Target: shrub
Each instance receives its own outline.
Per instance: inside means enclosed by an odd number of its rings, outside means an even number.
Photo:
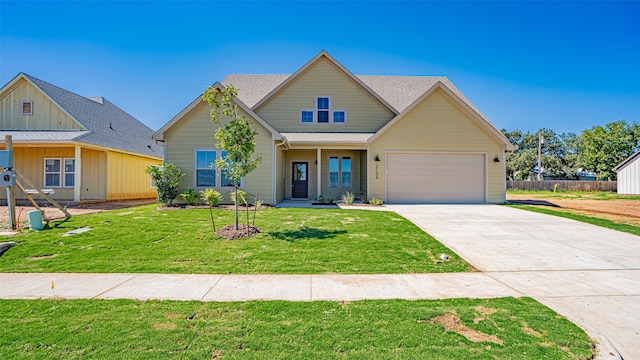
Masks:
[[[342,202],[348,205],[352,205],[354,200],[355,200],[355,196],[353,192],[347,191],[341,195],[341,202]]]
[[[198,193],[192,188],[189,188],[179,196],[185,201],[187,205],[194,205],[198,197]]]
[[[217,191],[211,188],[208,188],[200,192],[200,198],[206,203],[210,206],[213,207],[217,206],[222,200],[222,195]]]
[[[383,204],[383,201],[374,197],[369,200],[369,204],[373,205],[374,206],[379,206]]]
[[[157,192],[157,200],[161,203],[171,207],[173,201],[178,195],[178,184],[181,177],[185,175],[178,167],[171,163],[168,163],[161,166],[154,165],[150,165],[145,169],[145,173],[150,174],[151,177],[155,184]]]

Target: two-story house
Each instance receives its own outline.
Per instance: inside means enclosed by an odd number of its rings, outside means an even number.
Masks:
[[[291,75],[228,75],[222,82],[213,85],[221,89],[231,83],[239,89],[237,105],[258,131],[255,150],[264,157],[259,167],[242,181],[241,187],[251,194],[257,194],[268,203],[276,204],[287,199],[339,198],[345,191],[381,199],[388,203],[501,203],[505,201],[505,151],[514,150],[513,146],[470,102],[445,76],[365,76],[355,75],[323,51]],[[214,133],[217,127],[210,120],[210,106],[198,97],[152,136],[155,140],[165,142],[165,163],[173,163],[186,173],[181,182],[181,191],[190,187],[199,190],[210,187],[223,191],[231,189],[230,182],[210,164],[223,155],[215,146]]]

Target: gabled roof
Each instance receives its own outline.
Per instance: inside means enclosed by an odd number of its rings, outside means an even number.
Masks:
[[[423,92],[421,96],[414,100],[410,105],[403,109],[402,113],[397,116],[375,133],[368,141],[372,142],[399,121],[414,108],[425,100],[429,96],[438,89],[443,90],[445,94],[462,108],[476,123],[479,127],[483,129],[498,142],[504,144],[504,150],[513,151],[517,148],[498,130],[461,94],[451,83],[447,84],[441,81],[436,81],[430,88]]]
[[[204,101],[201,96],[199,96],[194,100],[185,108],[161,128],[152,135],[152,138],[159,141],[164,141],[164,133],[195,107]],[[250,107],[241,100],[237,98],[232,100],[244,111],[271,133],[273,139],[280,139],[283,137],[277,131],[252,111]],[[226,87],[222,84],[216,81],[212,86],[218,90],[222,90]]]
[[[396,114],[400,113],[383,98],[370,88],[360,79],[352,73],[332,57],[324,50],[317,55],[298,70],[283,81],[251,107],[255,110],[267,102],[271,98],[277,94],[289,84],[294,81],[309,68],[322,59],[326,59],[329,61],[345,74],[349,78],[350,78],[357,84],[370,94],[393,113]]]
[[[98,146],[160,158],[163,158],[163,147],[155,143],[151,137],[154,131],[103,97],[86,98],[26,74],[21,73],[13,80],[7,86],[22,78],[29,82],[44,93],[49,99],[57,105],[80,125],[85,131],[80,131],[71,140]],[[40,141],[47,137],[54,141],[61,139],[55,131],[46,131],[39,135],[34,134],[40,132],[28,131],[19,136],[26,141],[25,135],[30,134],[34,136],[33,140]],[[70,137],[69,131],[65,131],[64,137]]]
[[[640,159],[640,151],[637,151],[622,162],[613,169],[613,171],[615,171],[617,173],[629,164],[638,159]]]

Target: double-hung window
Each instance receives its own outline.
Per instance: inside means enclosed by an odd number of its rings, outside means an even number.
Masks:
[[[220,150],[195,150],[195,187],[217,187],[219,183],[219,187],[233,187],[234,185],[233,181],[227,176],[226,171],[218,171],[216,163],[216,159],[226,159],[227,153]]]
[[[75,183],[75,159],[65,158],[66,159],[56,158],[45,158],[44,181],[44,187],[74,187]]]
[[[197,150],[195,153],[195,164],[196,162],[195,170],[196,174],[195,178],[195,187],[216,187],[216,172],[215,168],[216,152],[215,150]]]
[[[337,188],[348,189],[352,188],[352,182],[351,157],[329,157],[329,188]]]
[[[330,100],[328,97],[318,97],[317,100],[317,119],[318,123],[327,123],[329,122],[329,118]]]

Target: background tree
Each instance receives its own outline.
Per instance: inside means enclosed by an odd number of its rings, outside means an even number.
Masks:
[[[581,152],[587,169],[596,172],[597,179],[602,180],[606,179],[611,180],[616,180],[616,174],[612,169],[640,148],[640,124],[631,124],[624,120],[609,123],[604,126],[599,125],[583,131],[582,136]]]
[[[216,124],[220,125],[220,114],[229,119],[227,123],[216,130],[215,135],[217,142],[216,147],[226,152],[226,156],[216,160],[216,167],[225,174],[225,176],[233,182],[236,196],[235,203],[235,228],[239,231],[238,210],[238,190],[241,179],[253,171],[263,159],[261,154],[252,159],[251,157],[255,151],[257,130],[252,127],[250,122],[243,114],[239,113],[237,104],[232,100],[237,98],[238,89],[232,85],[223,88],[210,86],[204,91],[202,97],[212,108],[210,112],[211,120]]]

